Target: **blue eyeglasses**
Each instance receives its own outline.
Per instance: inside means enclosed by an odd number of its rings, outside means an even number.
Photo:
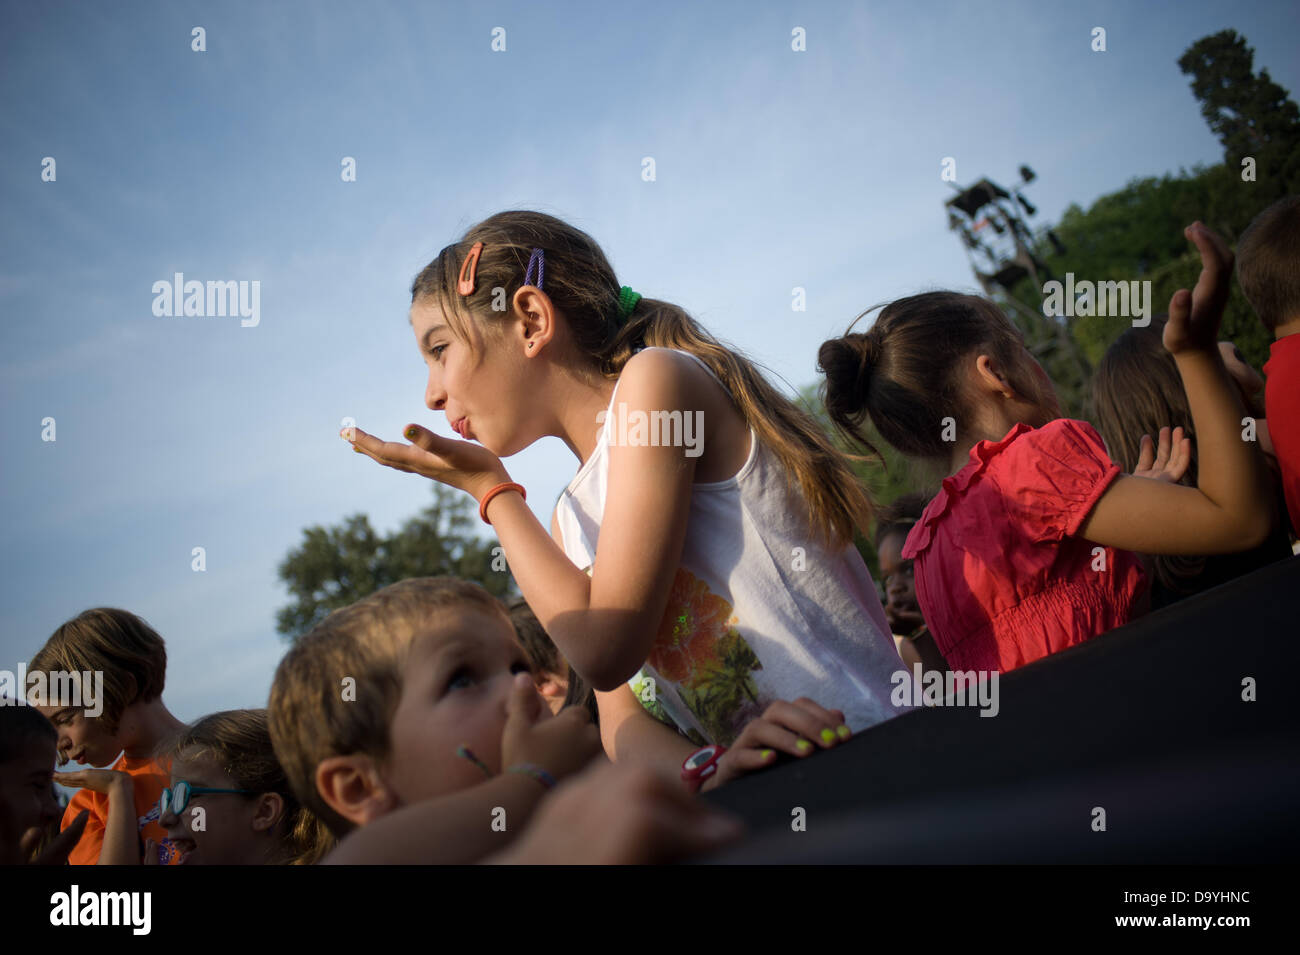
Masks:
[[[189,782],[183,780],[177,782],[174,788],[164,788],[159,803],[159,810],[160,818],[168,813],[169,807],[171,812],[179,816],[187,806],[191,795],[228,793],[226,794],[256,794],[252,790],[197,787],[192,786]]]

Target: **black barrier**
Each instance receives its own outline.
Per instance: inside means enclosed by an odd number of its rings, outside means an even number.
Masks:
[[[1300,847],[1300,700],[1290,682],[1300,673],[1300,558],[1292,558],[1176,604],[1110,633],[999,677],[997,716],[985,717],[975,707],[928,707],[869,729],[833,749],[731,783],[705,798],[743,818],[752,833],[743,845],[708,862],[1077,862],[1154,863],[1291,861]],[[1254,701],[1247,701],[1247,681],[1254,681]]]

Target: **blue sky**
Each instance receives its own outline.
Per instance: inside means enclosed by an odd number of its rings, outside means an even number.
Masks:
[[[1175,60],[1197,38],[1230,26],[1245,36],[1275,80],[1298,94],[1300,9],[1294,2],[1090,3],[238,3],[125,3],[112,5],[0,2],[0,154],[3,486],[11,523],[2,543],[0,669],[15,669],[64,621],[89,606],[121,606],[144,616],[169,642],[168,706],[186,721],[221,708],[264,705],[282,644],[273,615],[287,600],[275,568],[307,527],[365,511],[379,530],[390,531],[432,500],[427,480],[386,470],[351,453],[336,435],[343,417],[391,438],[410,420],[450,435],[443,416],[423,408],[424,368],[405,319],[412,276],[471,223],[502,208],[537,208],[565,218],[597,237],[626,285],[678,304],[795,387],[815,381],[815,349],[866,307],[925,287],[973,285],[962,248],[946,228],[941,158],[955,157],[958,180],[1013,180],[1022,162],[1040,175],[1027,192],[1045,222],[1128,181],[1222,159]],[[245,329],[236,318],[156,318],[151,287],[178,272],[190,279],[260,281],[261,324]],[[506,462],[542,520],[579,463],[551,438]],[[792,287],[807,289],[807,312],[790,311]],[[1107,52],[1090,50],[1092,27],[1107,29]],[[342,157],[356,158],[357,182],[340,180]],[[192,547],[206,548],[207,571],[191,571]],[[192,27],[205,28],[207,52],[191,51]],[[791,51],[793,27],[806,29],[807,51]],[[45,156],[57,160],[57,181],[40,179]],[[644,156],[655,157],[657,181],[641,180]],[[57,441],[40,440],[44,418],[56,419]],[[490,50],[496,26],[506,28],[506,52]]]

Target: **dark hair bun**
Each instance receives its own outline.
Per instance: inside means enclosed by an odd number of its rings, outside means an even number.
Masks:
[[[870,334],[852,333],[843,337],[826,341],[820,347],[818,355],[818,368],[826,375],[826,402],[829,411],[856,409],[861,407],[876,361],[877,346]]]

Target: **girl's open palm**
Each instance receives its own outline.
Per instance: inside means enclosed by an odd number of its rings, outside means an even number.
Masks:
[[[1162,427],[1160,431],[1158,449],[1154,448],[1152,438],[1145,434],[1141,437],[1139,459],[1132,476],[1165,481],[1176,484],[1181,480],[1190,465],[1192,448],[1191,437],[1185,437],[1182,427],[1173,428],[1171,437],[1170,428]]]
[[[119,770],[92,768],[85,768],[77,770],[54,773],[54,781],[69,788],[82,788],[101,793],[108,793],[113,785],[123,780],[131,781],[130,774]]]
[[[506,470],[497,456],[483,446],[467,441],[445,438],[417,425],[409,425],[403,433],[412,443],[386,442],[355,427],[343,429],[339,434],[346,440],[352,440],[354,449],[383,465],[399,471],[418,474],[470,493],[478,500],[494,485],[509,480]]]

